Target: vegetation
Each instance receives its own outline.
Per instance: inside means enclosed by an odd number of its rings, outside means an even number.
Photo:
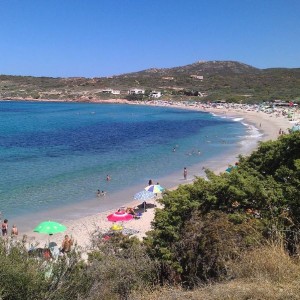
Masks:
[[[300,132],[283,136],[278,141],[262,143],[259,148],[248,158],[241,157],[238,167],[229,172],[218,176],[207,170],[208,181],[198,177],[193,185],[182,186],[175,191],[170,192],[162,198],[164,209],[157,211],[153,231],[149,233],[147,240],[152,256],[160,259],[164,266],[161,276],[171,282],[178,280],[189,287],[193,287],[201,281],[209,282],[221,279],[228,274],[228,263],[240,255],[243,251],[252,249],[264,243],[264,241],[281,238],[291,254],[297,253],[300,215],[299,205],[300,201]]]
[[[145,291],[142,298],[138,295],[132,295],[132,300],[179,300],[183,299],[198,300],[242,300],[255,299],[274,300],[299,299],[300,289],[299,284],[300,264],[298,259],[292,258],[278,245],[270,244],[245,253],[236,261],[231,264],[232,272],[231,279],[218,284],[210,284],[191,290],[185,290],[179,287],[162,287],[152,292]]]
[[[241,63],[230,61],[211,61],[207,62],[199,62],[185,66],[166,69],[151,69],[143,71],[109,77],[95,78],[56,78],[0,75],[0,99],[49,99],[81,101],[100,100],[120,98],[131,100],[150,100],[149,91],[160,90],[163,94],[162,100],[174,99],[181,100],[192,99],[198,101],[226,100],[232,102],[257,102],[278,99],[300,102],[300,69],[289,69],[285,68],[271,69],[258,69]],[[130,96],[126,93],[132,88],[142,88],[149,92],[142,96]],[[109,88],[121,91],[120,95],[107,94],[101,91]],[[199,76],[203,76],[203,81]]]
[[[5,240],[0,240],[0,299],[156,299],[298,299],[300,266],[299,258],[300,194],[300,131],[279,137],[277,141],[263,143],[248,157],[240,157],[238,167],[218,176],[207,170],[207,179],[197,178],[192,185],[183,185],[174,191],[167,192],[161,201],[164,207],[156,212],[152,230],[143,242],[119,235],[107,241],[97,240],[89,251],[89,259],[82,261],[80,253],[74,252],[56,261],[43,260],[29,256],[23,244],[10,244]]]
[[[157,281],[156,263],[150,259],[146,252],[144,247],[136,240],[124,237],[116,238],[106,242],[99,242],[94,249],[90,251],[88,261],[84,261],[80,259],[80,253],[74,251],[66,256],[60,258],[56,261],[29,256],[23,244],[8,243],[4,240],[0,239],[0,299],[16,300],[21,299],[40,299],[54,300],[71,299],[86,299],[90,300],[103,299],[128,299],[129,295],[133,290],[138,291],[145,291],[150,289]]]

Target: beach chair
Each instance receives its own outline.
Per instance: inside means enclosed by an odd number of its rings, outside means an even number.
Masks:
[[[142,214],[143,213],[139,212],[135,214],[134,219],[140,219],[142,216]]]
[[[60,250],[58,246],[55,242],[50,242],[49,244],[49,248],[52,256],[55,260],[59,257],[60,253]]]

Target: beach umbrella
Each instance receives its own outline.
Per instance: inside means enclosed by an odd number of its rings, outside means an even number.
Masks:
[[[162,193],[164,189],[164,188],[159,185],[150,185],[146,187],[145,190],[151,192],[155,194]]]
[[[108,221],[114,222],[121,221],[128,221],[132,219],[133,219],[133,215],[129,214],[124,211],[118,211],[114,213],[107,216]]]
[[[156,197],[155,193],[145,190],[144,190],[140,192],[139,192],[134,195],[134,200],[139,200],[144,202],[144,213],[146,209],[146,201],[149,200],[154,199]]]
[[[150,200],[155,198],[155,194],[152,192],[145,190],[139,192],[134,195],[134,200],[138,200],[143,201]]]
[[[226,171],[226,172],[230,173],[232,171],[233,167],[234,166],[231,166],[227,168]]]
[[[226,170],[226,172],[230,173],[233,169],[237,168],[237,165],[233,166],[229,166]]]
[[[36,232],[51,235],[58,233],[63,232],[67,229],[66,226],[63,225],[59,223],[51,221],[46,221],[41,223],[32,231]]]
[[[300,125],[296,125],[294,126],[293,126],[291,130],[292,132],[299,131],[300,131]]]

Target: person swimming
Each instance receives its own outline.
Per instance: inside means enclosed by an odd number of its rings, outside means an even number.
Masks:
[[[98,188],[97,193],[97,197],[105,196],[106,194],[106,192],[102,190],[101,192]]]

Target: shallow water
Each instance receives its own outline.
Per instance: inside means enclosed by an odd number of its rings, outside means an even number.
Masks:
[[[89,206],[84,204],[94,200],[97,189],[108,191],[108,195],[120,193],[125,190],[133,193],[136,188],[145,186],[150,178],[168,187],[179,182],[183,167],[187,167],[192,175],[192,166],[205,164],[237,152],[243,146],[241,142],[246,136],[257,135],[254,128],[250,128],[238,120],[223,118],[206,113],[171,108],[114,104],[26,102],[0,101],[0,209],[5,217],[12,218],[23,217],[29,214],[43,212],[71,205],[81,207],[75,214],[79,216],[90,211]],[[108,197],[103,202],[102,210],[114,205],[114,199]],[[181,174],[170,180],[166,179],[169,174]],[[106,174],[111,175],[111,181],[106,181]],[[132,199],[123,199],[124,204]]]

